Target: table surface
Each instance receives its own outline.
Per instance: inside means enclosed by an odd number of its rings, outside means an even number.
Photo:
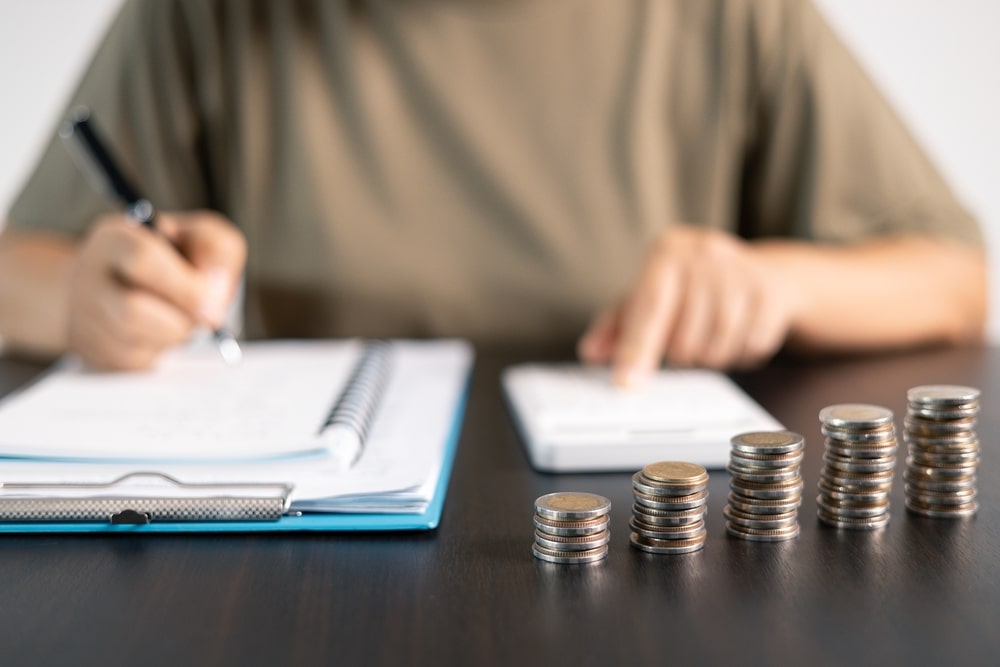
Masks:
[[[474,372],[465,422],[440,529],[427,533],[262,535],[0,536],[0,664],[477,664],[601,665],[685,663],[708,664],[997,664],[1000,647],[1000,494],[1000,416],[991,409],[1000,393],[1000,349],[938,349],[858,359],[805,362],[784,361],[734,378],[785,425],[808,438],[803,470],[807,491],[800,511],[801,535],[792,542],[759,545],[727,537],[723,523],[729,475],[722,471],[711,474],[707,542],[703,551],[683,556],[656,556],[637,551],[628,544],[631,491],[629,474],[549,475],[532,471],[501,397],[498,375],[507,363],[551,356],[540,353],[480,353]],[[816,415],[823,406],[840,402],[871,402],[904,413],[906,388],[927,383],[965,383],[983,389],[984,407],[979,426],[984,455],[979,472],[980,513],[969,520],[927,520],[904,512],[900,461],[892,494],[893,517],[887,529],[876,533],[839,531],[817,524],[814,499],[823,449]],[[612,540],[609,558],[590,566],[559,566],[537,561],[531,556],[533,500],[544,493],[569,490],[592,491],[612,499]],[[39,366],[0,359],[0,394],[38,373]]]

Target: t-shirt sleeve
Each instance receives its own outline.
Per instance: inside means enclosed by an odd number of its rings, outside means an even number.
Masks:
[[[752,21],[747,60],[753,70],[750,101],[751,121],[744,181],[741,232],[748,236],[784,235],[830,242],[847,242],[892,233],[914,232],[945,236],[977,245],[982,243],[980,230],[912,136],[814,6],[806,0],[784,0],[779,3],[752,3],[757,11]]]
[[[130,180],[162,210],[180,210],[211,206],[203,165],[199,157],[200,129],[192,92],[192,63],[183,18],[173,2],[164,0],[132,0],[126,3],[112,24],[66,107],[63,117],[80,104],[91,109],[92,120]],[[35,169],[9,211],[8,223],[13,228],[41,230],[79,236],[97,215],[115,209],[82,172],[54,130],[51,139]]]

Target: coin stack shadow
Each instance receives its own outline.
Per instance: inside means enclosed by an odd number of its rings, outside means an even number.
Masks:
[[[634,474],[632,480],[634,500],[632,517],[630,521],[630,543],[636,548],[653,554],[681,554],[693,552],[703,548],[707,535],[704,519],[708,495],[707,486],[709,476],[705,468],[696,464],[670,461],[649,464],[641,471]]]
[[[896,458],[897,444],[892,412],[884,407],[861,404],[840,404],[825,407],[819,414],[826,446],[818,489],[817,514],[820,521],[833,527],[870,530],[883,528],[890,521],[889,500]]]
[[[904,440],[909,448],[904,477],[905,502],[908,510],[920,515],[936,518],[958,518],[975,514],[978,509],[976,483],[976,473],[980,457],[980,448],[976,428],[976,421],[980,403],[980,392],[976,388],[948,385],[930,385],[912,388],[907,392],[908,406],[904,426]]]
[[[728,503],[724,511],[727,520],[726,529],[730,535],[746,540],[774,542],[792,539],[799,535],[798,512],[804,486],[800,471],[801,464],[804,454],[804,437],[788,431],[752,432],[736,435],[731,440],[730,462],[727,468],[731,475]]]
[[[600,495],[588,493],[562,492],[549,494],[539,497],[535,503],[533,556],[543,561],[562,564],[591,563],[605,558],[608,554],[610,538],[610,500]]]

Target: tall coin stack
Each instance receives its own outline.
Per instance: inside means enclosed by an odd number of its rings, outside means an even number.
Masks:
[[[978,510],[976,483],[976,473],[980,457],[980,448],[975,428],[979,405],[980,390],[970,387],[943,385],[913,387],[907,392],[908,406],[904,426],[904,440],[908,446],[908,455],[904,477],[907,508],[913,513],[936,518],[954,518],[972,515]]]
[[[608,554],[610,537],[609,523],[610,500],[602,496],[590,493],[562,492],[541,496],[536,500],[534,521],[535,531],[533,553],[536,558],[553,563],[565,564],[588,563],[603,559]]]
[[[804,439],[801,435],[786,431],[771,432],[752,432],[740,434],[731,439],[730,463],[727,468],[731,475],[728,503],[724,511],[727,520],[726,529],[730,535],[746,540],[774,542],[792,539],[798,536],[800,530],[797,518],[804,485],[799,471],[804,454]]]
[[[856,529],[881,529],[890,521],[889,500],[895,464],[897,444],[892,412],[884,407],[860,404],[840,404],[824,408],[819,415],[826,440],[817,501],[819,520],[834,527]]]
[[[633,516],[630,520],[630,541],[633,546],[644,551],[657,554],[680,554],[693,552],[703,548],[707,534],[704,520],[708,495],[707,486],[709,475],[703,466],[682,462],[656,462],[648,465],[633,475],[633,491],[634,497]]]

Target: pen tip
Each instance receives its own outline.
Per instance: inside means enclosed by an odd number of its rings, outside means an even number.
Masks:
[[[224,361],[229,365],[234,366],[240,364],[243,357],[242,350],[239,344],[233,336],[226,332],[216,332],[216,339],[219,352]]]

